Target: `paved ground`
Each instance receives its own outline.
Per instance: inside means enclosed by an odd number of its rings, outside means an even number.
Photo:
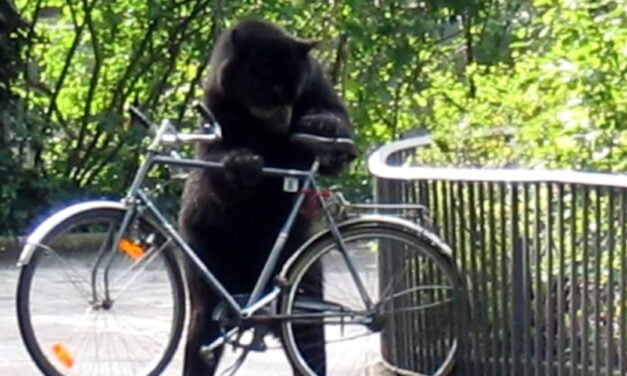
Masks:
[[[71,369],[71,374],[92,375],[91,369],[80,369],[93,357],[115,359],[115,369],[107,373],[121,376],[133,373],[144,358],[151,359],[167,338],[170,323],[166,321],[172,294],[166,282],[163,265],[151,265],[136,276],[131,273],[124,274],[130,259],[120,255],[121,264],[113,264],[111,280],[125,295],[117,300],[112,310],[89,310],[87,305],[91,266],[86,262],[85,253],[68,251],[63,259],[50,252],[41,264],[50,267],[38,267],[33,282],[30,308],[38,341],[49,351],[58,341],[81,356]],[[0,251],[0,376],[21,376],[38,375],[39,371],[31,360],[22,342],[17,325],[15,302],[17,279],[20,271],[16,266],[17,252]],[[368,375],[381,375],[378,357],[372,355],[380,346],[378,335],[363,335],[364,327],[339,325],[326,329],[325,334],[327,342],[327,361],[339,375],[355,374],[356,370],[366,366]],[[361,302],[355,289],[339,255],[325,260],[325,299],[349,305],[357,304],[354,308],[359,309]],[[272,348],[264,353],[251,353],[236,375],[267,376],[292,375],[285,355],[276,339],[268,338],[266,343]],[[376,254],[357,247],[360,257],[355,259],[368,274],[363,276],[370,286],[377,286]],[[163,375],[181,375],[183,345],[180,345],[174,359]],[[237,356],[229,347],[219,367],[224,370],[236,360]],[[85,336],[83,328],[90,332],[96,326],[99,336]],[[84,238],[76,250],[83,250],[89,240]],[[143,312],[129,317],[128,312]],[[346,338],[352,339],[348,345]]]
[[[19,269],[15,267],[16,255],[10,255],[6,252],[0,252],[0,376],[28,376],[41,374],[31,360],[21,340],[17,325],[15,306],[15,294]],[[251,353],[245,363],[237,374],[258,376],[265,375],[291,375],[285,356],[281,349],[274,349],[264,353]],[[173,361],[164,374],[169,375],[181,375],[182,356],[181,345]],[[227,355],[223,360],[221,369],[231,364],[236,355],[228,349]],[[48,303],[51,308],[56,304],[52,295]],[[62,320],[62,317],[54,320]]]

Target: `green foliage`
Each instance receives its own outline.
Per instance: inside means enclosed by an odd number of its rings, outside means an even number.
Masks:
[[[373,146],[390,140],[415,127],[428,128],[438,137],[439,152],[429,156],[439,161],[499,165],[509,163],[619,170],[627,163],[622,146],[627,140],[622,130],[625,118],[625,8],[613,1],[554,0],[472,1],[301,1],[212,0],[178,1],[18,0],[17,5],[22,18],[30,21],[31,27],[24,29],[20,52],[0,61],[0,67],[14,66],[12,97],[10,149],[4,148],[0,174],[5,174],[1,190],[7,209],[0,210],[0,233],[24,229],[26,217],[83,192],[99,195],[119,195],[128,184],[143,146],[143,131],[129,127],[124,107],[135,100],[154,120],[168,115],[184,128],[194,127],[195,117],[188,103],[202,95],[201,85],[213,42],[218,33],[241,17],[252,15],[275,21],[300,36],[322,41],[316,52],[337,89],[349,105],[358,142],[365,155]],[[340,183],[352,190],[354,200],[367,197],[370,184],[361,159]],[[507,127],[508,137],[472,138],[488,129]],[[166,189],[168,195],[175,198],[177,189]]]
[[[33,195],[33,188],[40,179],[35,172],[24,167],[14,151],[20,149],[20,141],[24,136],[24,131],[21,125],[25,115],[20,109],[21,98],[15,95],[14,86],[18,78],[19,73],[25,65],[19,54],[26,42],[26,36],[23,29],[24,23],[18,16],[11,4],[5,0],[0,0],[0,145],[0,196],[0,200],[3,204],[0,208],[0,234],[4,233],[14,225],[22,223],[31,212]]]
[[[433,102],[428,111],[430,128],[439,135],[441,149],[447,152],[458,151],[438,158],[456,162],[500,165],[514,164],[612,171],[624,171],[627,163],[624,144],[627,140],[627,99],[624,88],[627,84],[627,13],[626,8],[613,1],[595,2],[593,6],[585,1],[535,1],[534,6],[521,11],[520,15],[527,19],[525,23],[511,28],[513,38],[509,48],[512,59],[511,63],[481,64],[477,62],[467,65],[463,73],[475,86],[474,95],[466,95],[464,82],[453,79],[451,72],[438,72],[431,75],[434,84],[419,96]],[[495,138],[475,138],[488,130],[507,128],[506,140]]]

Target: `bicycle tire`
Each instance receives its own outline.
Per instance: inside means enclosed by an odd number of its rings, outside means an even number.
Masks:
[[[119,294],[112,306],[95,308],[92,300],[82,287],[89,282],[89,272],[98,256],[89,253],[92,244],[102,239],[105,249],[113,231],[119,227],[125,213],[125,209],[89,208],[69,217],[53,227],[45,234],[29,262],[21,268],[18,281],[16,305],[19,328],[24,343],[31,357],[40,370],[46,375],[89,374],[98,366],[97,374],[126,375],[156,375],[162,372],[174,355],[182,334],[185,317],[185,289],[180,268],[163,231],[147,220],[134,218],[130,227],[137,242],[136,247],[145,247],[146,254],[135,259],[125,252],[115,252],[111,266],[111,282],[120,281],[121,289],[115,290],[116,284],[112,284],[112,295]],[[58,273],[63,265],[68,268],[66,284]],[[132,316],[130,309],[143,309],[142,317]],[[83,243],[76,249],[71,243],[72,239]],[[111,226],[104,236],[100,231],[107,226]],[[38,298],[41,289],[47,301]],[[61,298],[51,302],[51,294]],[[171,299],[171,304],[165,301],[166,296]],[[95,331],[88,337],[87,330]],[[62,306],[69,310],[64,313]]]
[[[305,246],[284,273],[286,286],[281,298],[280,312],[288,318],[282,323],[281,334],[286,353],[293,367],[303,375],[321,375],[380,374],[385,371],[396,374],[440,376],[450,372],[460,352],[460,343],[468,305],[464,282],[453,261],[434,236],[424,236],[425,231],[417,232],[415,227],[375,220],[352,224],[339,228],[349,256],[364,284],[371,299],[378,297],[372,309],[368,311],[348,266],[330,233]],[[306,315],[334,314],[336,318],[305,318]],[[442,287],[442,292],[428,291],[429,287]],[[323,296],[311,292],[322,288]],[[428,283],[425,289],[420,288],[420,283]],[[437,302],[435,297],[441,297],[443,302]],[[409,304],[416,304],[419,309],[414,309]]]

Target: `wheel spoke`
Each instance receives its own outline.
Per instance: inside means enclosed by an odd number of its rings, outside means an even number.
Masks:
[[[132,272],[133,274],[116,293],[112,300],[115,301],[121,297],[129,288],[143,273],[150,264],[157,259],[161,252],[169,246],[172,240],[168,239],[161,247],[153,247],[130,267],[121,274],[109,287],[115,286],[119,283]]]
[[[36,246],[43,249],[45,254],[53,257],[62,264],[62,267],[54,268],[63,275],[65,281],[69,282],[69,283],[87,303],[91,304],[92,298],[91,283],[84,277],[63,257],[54,249],[44,244],[40,244]]]

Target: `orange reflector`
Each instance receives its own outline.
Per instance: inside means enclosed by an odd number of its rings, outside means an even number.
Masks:
[[[139,244],[123,238],[119,241],[118,246],[121,251],[134,260],[138,260],[140,258],[144,255],[144,248]]]
[[[74,363],[74,359],[70,353],[67,347],[61,343],[57,342],[52,345],[51,349],[54,355],[58,361],[68,368],[72,367]]]

